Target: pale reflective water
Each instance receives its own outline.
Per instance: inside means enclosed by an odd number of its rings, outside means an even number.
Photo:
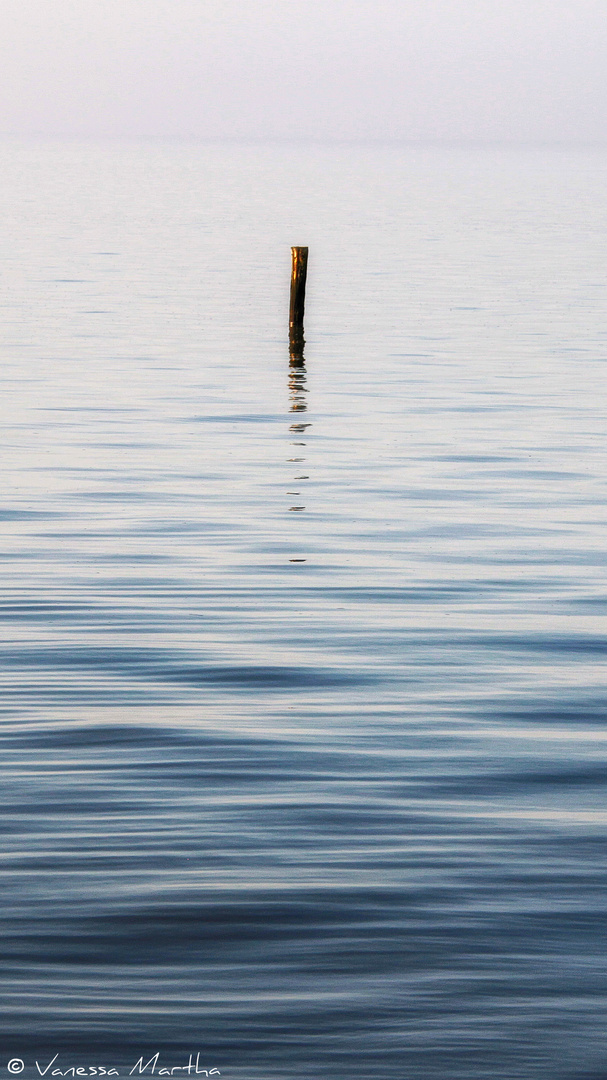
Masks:
[[[4,144],[1,188],[2,613],[2,1053],[23,1059],[27,1079],[59,1053],[55,1067],[114,1065],[122,1076],[160,1050],[159,1067],[183,1067],[191,1053],[234,1080],[300,1078],[603,1080],[607,1076],[605,938],[606,578],[607,152],[233,146],[173,147]],[[286,331],[291,243],[310,245],[305,365],[290,366]]]

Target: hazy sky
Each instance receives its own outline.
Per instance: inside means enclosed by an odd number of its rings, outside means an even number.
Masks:
[[[407,139],[607,142],[607,2],[601,0],[289,0],[0,0],[0,133],[111,136],[387,139]]]

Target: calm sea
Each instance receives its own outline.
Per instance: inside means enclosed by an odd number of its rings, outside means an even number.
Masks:
[[[91,1069],[184,1077],[215,1069],[227,1080],[603,1080],[607,1077],[606,852],[607,151],[274,146],[3,145],[0,149],[1,523],[1,1076],[93,1075]],[[310,247],[305,365],[291,368],[286,335],[291,244]]]

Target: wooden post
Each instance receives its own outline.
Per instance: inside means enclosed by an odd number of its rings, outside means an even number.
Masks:
[[[304,342],[304,330],[303,326],[305,299],[305,290],[307,273],[308,247],[292,247],[292,268],[290,302],[289,327],[290,344],[292,349],[302,350]]]

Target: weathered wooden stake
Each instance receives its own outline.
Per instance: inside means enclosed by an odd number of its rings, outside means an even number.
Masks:
[[[292,347],[303,348],[304,340],[304,330],[303,325],[305,301],[305,290],[307,273],[308,247],[292,247],[292,267],[289,322],[290,343]]]

